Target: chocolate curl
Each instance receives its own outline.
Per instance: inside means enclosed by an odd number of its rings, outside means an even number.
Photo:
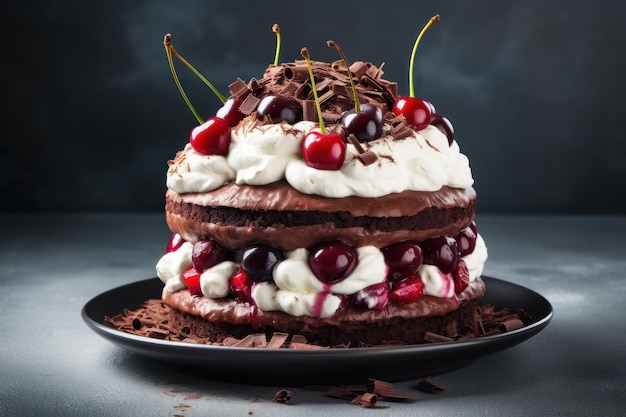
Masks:
[[[303,116],[303,120],[306,121],[318,122],[318,116],[315,103],[314,100],[304,100],[300,103],[302,104]]]
[[[416,388],[421,391],[427,393],[438,394],[444,391],[445,391],[445,389],[435,383],[432,379],[428,378],[425,378],[418,382]]]
[[[352,72],[357,80],[361,78],[367,71],[369,66],[365,63],[361,61],[357,61],[352,64],[351,64],[349,68],[350,72]]]
[[[292,393],[288,390],[284,389],[280,389],[282,390],[277,391],[272,401],[280,403],[287,404],[289,403],[292,397]]]
[[[289,335],[285,333],[274,332],[271,338],[268,343],[267,342],[266,348],[282,348]]]
[[[378,400],[378,395],[371,393],[365,393],[361,395],[357,395],[354,399],[352,399],[351,403],[354,404],[365,406],[367,408],[373,408],[375,407]]]
[[[284,75],[287,80],[292,81],[302,82],[308,80],[310,76],[309,75],[308,69],[307,65],[296,65],[298,66],[285,67],[284,71]]]
[[[426,341],[435,343],[438,342],[450,342],[454,341],[454,339],[446,336],[441,335],[431,332],[426,332],[424,338]]]
[[[502,332],[506,332],[515,330],[520,329],[524,327],[524,325],[523,321],[518,318],[515,318],[504,321],[499,327]]]

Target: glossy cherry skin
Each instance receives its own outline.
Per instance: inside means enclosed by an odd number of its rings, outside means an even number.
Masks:
[[[347,134],[354,134],[360,142],[367,142],[378,138],[381,136],[383,121],[383,114],[380,108],[372,104],[367,103],[360,106],[360,110],[357,114],[353,109],[348,111],[343,114],[340,120],[340,124],[344,126]]]
[[[439,236],[425,241],[421,244],[424,256],[424,263],[437,266],[443,273],[449,273],[453,271],[457,264],[459,253],[456,240],[447,236]]]
[[[271,281],[273,269],[276,264],[284,258],[284,257],[281,251],[265,245],[254,245],[245,249],[241,256],[241,268],[249,277],[252,282]]]
[[[475,248],[477,236],[471,227],[467,227],[456,235],[455,238],[459,252],[459,256],[465,256],[473,252]]]
[[[364,288],[349,296],[349,302],[358,307],[366,309],[384,309],[388,303],[389,299],[389,285],[385,280],[385,282],[374,284]]]
[[[306,134],[301,143],[301,149],[303,158],[306,165],[313,168],[321,170],[339,170],[344,163],[346,152],[346,143],[344,137],[338,133],[332,132],[325,135],[318,132],[313,131]]]
[[[223,119],[232,127],[236,126],[241,120],[243,116],[239,110],[239,109],[243,101],[235,97],[230,97],[224,104],[216,113],[216,116]]]
[[[200,272],[195,269],[193,267],[183,272],[182,279],[183,283],[187,286],[192,296],[193,295],[202,295],[200,281]]]
[[[180,248],[185,241],[180,234],[174,232],[171,236],[166,247],[166,253],[172,252],[175,251]]]
[[[406,96],[399,96],[396,100],[391,111],[398,116],[404,115],[408,123],[414,130],[418,131],[424,129],[430,124],[432,117],[432,112],[433,106],[428,101],[417,98]]]
[[[236,300],[243,303],[254,304],[253,299],[251,295],[252,289],[252,283],[250,279],[246,273],[242,270],[238,270],[229,280],[229,284],[230,290]]]
[[[320,281],[327,284],[334,284],[341,281],[351,274],[358,264],[358,255],[356,250],[351,246],[339,241],[334,241],[318,245],[311,249],[309,253],[308,263],[311,270]]]
[[[455,294],[458,295],[460,294],[468,287],[470,278],[469,274],[469,270],[466,263],[463,259],[459,259],[457,265],[453,274],[453,280],[455,288]]]
[[[409,240],[396,243],[381,249],[389,269],[389,278],[392,280],[400,279],[408,277],[416,273],[423,260],[423,254],[418,242]]]
[[[204,155],[226,155],[228,151],[230,143],[230,126],[224,119],[217,117],[211,117],[203,124],[194,128],[191,132],[190,137],[190,143],[193,149],[198,153]]]
[[[454,141],[454,129],[450,121],[445,117],[439,114],[434,113],[431,119],[430,124],[438,128],[447,138],[450,146]]]
[[[411,304],[424,295],[425,285],[417,274],[404,279],[394,281],[392,284],[391,290],[389,294],[389,299],[398,304]]]
[[[259,103],[257,107],[257,117],[260,121],[269,115],[271,118],[273,123],[279,123],[280,121],[284,121],[290,124],[293,124],[302,119],[302,107],[295,101],[283,96],[265,96]]]
[[[226,252],[213,240],[207,240],[205,241],[199,241],[194,244],[192,251],[192,263],[195,269],[202,272],[226,260],[227,256]]]

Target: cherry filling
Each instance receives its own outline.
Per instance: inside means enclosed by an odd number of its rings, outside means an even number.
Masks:
[[[411,304],[424,295],[425,287],[417,271],[422,264],[434,265],[443,273],[449,275],[454,283],[456,296],[469,286],[469,271],[463,257],[472,253],[476,247],[477,233],[475,221],[453,237],[439,236],[420,242],[410,240],[398,242],[381,249],[388,272],[384,281],[361,289],[350,295],[337,295],[343,299],[342,304],[364,309],[384,309],[390,301],[399,304]],[[286,257],[282,251],[265,245],[252,245],[236,253],[230,253],[222,248],[213,240],[195,242],[192,252],[192,268],[186,270],[181,278],[193,295],[202,296],[199,282],[202,272],[226,260],[233,259],[240,263],[240,268],[229,280],[230,294],[239,302],[250,305],[256,318],[256,305],[252,296],[252,288],[256,283],[273,282],[273,269]],[[358,250],[342,241],[331,241],[321,243],[309,249],[307,263],[310,269],[323,286],[323,290],[316,295],[311,313],[313,317],[320,317],[326,300],[331,295],[333,286],[348,278],[359,264]],[[176,233],[171,237],[167,247],[167,253],[178,249],[185,241]]]

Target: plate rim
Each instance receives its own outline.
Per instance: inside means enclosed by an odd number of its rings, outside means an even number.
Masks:
[[[438,342],[408,345],[386,346],[356,347],[338,349],[311,349],[255,348],[185,343],[177,341],[172,341],[157,339],[136,335],[119,330],[104,324],[104,317],[99,321],[92,317],[89,312],[93,305],[110,293],[122,290],[127,287],[141,285],[159,278],[153,277],[121,285],[98,294],[85,303],[81,310],[81,316],[84,322],[95,332],[104,338],[129,341],[167,348],[195,351],[217,351],[246,353],[253,352],[259,355],[272,355],[278,352],[282,354],[310,356],[310,355],[327,356],[332,352],[339,355],[389,351],[396,351],[405,352],[456,349],[491,342],[495,343],[512,338],[522,333],[530,333],[529,338],[539,332],[549,324],[554,314],[553,306],[546,298],[537,292],[522,285],[490,276],[482,276],[488,290],[490,281],[497,282],[501,285],[513,286],[520,290],[527,292],[544,304],[548,311],[547,314],[528,325],[521,328],[503,333],[464,340],[445,342]]]

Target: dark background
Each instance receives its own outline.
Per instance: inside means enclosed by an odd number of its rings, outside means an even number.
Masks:
[[[171,31],[176,49],[224,93],[233,79],[259,77],[274,58],[275,38],[270,26],[279,22],[283,39],[281,61],[299,59],[300,47],[307,46],[315,60],[334,61],[338,55],[324,45],[331,38],[341,45],[350,61],[362,60],[385,64],[385,78],[398,81],[401,93],[408,94],[407,70],[410,52],[420,28],[436,12],[443,18],[427,32],[418,51],[415,74],[417,95],[429,100],[453,122],[462,151],[469,155],[479,197],[480,213],[626,213],[626,140],[623,129],[626,63],[626,3],[618,1],[444,1],[349,2],[329,1],[293,2],[193,1],[78,1],[4,3],[0,14],[1,54],[0,173],[1,211],[162,211],[166,164],[188,140],[188,132],[196,123],[181,98],[170,75],[162,42],[163,35]],[[180,76],[194,104],[208,117],[220,106],[218,99],[194,76],[177,63]]]

